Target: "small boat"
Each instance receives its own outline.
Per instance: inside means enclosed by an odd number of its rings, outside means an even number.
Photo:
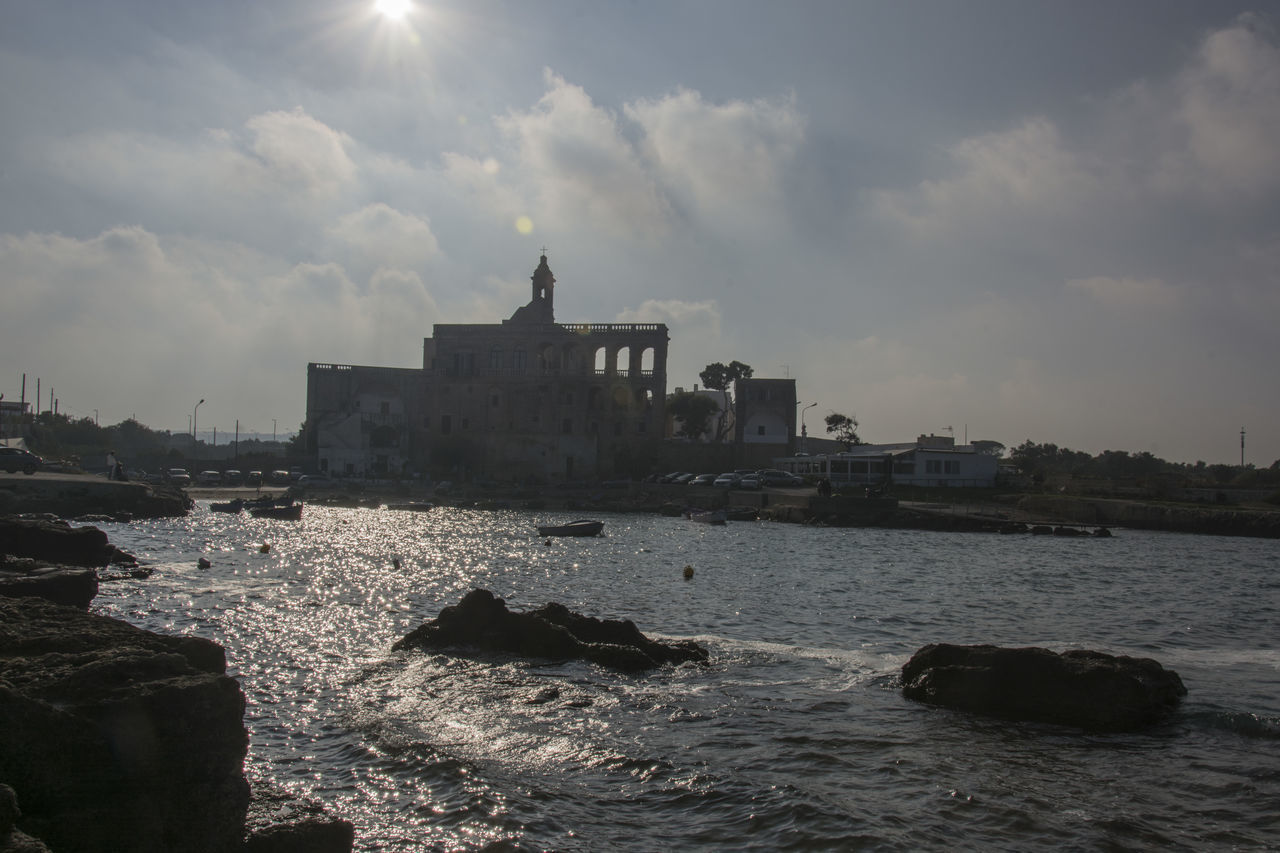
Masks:
[[[568,536],[575,537],[596,536],[601,533],[604,521],[581,519],[561,525],[538,526],[539,536]]]
[[[249,511],[253,517],[283,520],[300,520],[302,516],[303,503],[292,503],[290,504],[252,507]]]
[[[417,501],[390,503],[386,504],[387,510],[410,511],[427,511],[433,509],[433,504],[429,502]]]
[[[211,511],[233,514],[237,514],[241,512],[245,503],[243,499],[238,498],[228,502],[211,502],[210,507]]]
[[[727,513],[725,509],[711,510],[703,510],[692,508],[686,510],[685,517],[692,521],[714,525],[725,525],[727,520]]]

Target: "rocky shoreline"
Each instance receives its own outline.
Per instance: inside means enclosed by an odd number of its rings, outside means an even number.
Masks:
[[[99,569],[137,564],[109,543],[101,530],[44,519],[0,518],[0,851],[141,851],[145,853],[220,853],[224,851],[348,853],[354,845],[354,826],[266,784],[251,786],[243,771],[249,740],[244,721],[245,698],[238,682],[227,675],[225,651],[214,642],[197,637],[160,635],[87,610],[97,590]]]

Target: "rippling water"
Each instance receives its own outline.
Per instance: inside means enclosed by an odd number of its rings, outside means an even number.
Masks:
[[[189,518],[105,526],[113,542],[156,567],[150,579],[105,584],[93,609],[157,630],[198,634],[221,642],[248,698],[251,776],[268,776],[356,823],[360,850],[967,849],[1263,849],[1280,839],[1280,543],[1276,541],[1119,531],[1114,539],[1069,539],[731,523],[723,528],[652,516],[607,516],[604,538],[542,542],[533,527],[564,516],[448,509],[422,513],[309,507],[301,523],[216,515],[203,502]],[[1180,673],[1190,693],[1174,719],[1140,735],[1087,735],[1052,727],[987,720],[909,703],[895,683],[899,667],[918,647],[937,641],[1076,647],[1153,657]],[[476,586],[492,589],[517,610],[558,601],[590,616],[631,619],[650,636],[695,637],[711,649],[712,663],[628,677],[583,664],[487,660],[389,651],[391,643]]]

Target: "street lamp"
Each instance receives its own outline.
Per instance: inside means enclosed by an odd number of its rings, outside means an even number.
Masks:
[[[199,405],[203,404],[205,401],[202,397],[193,408],[192,419],[192,426],[193,448],[198,439],[197,414]]]
[[[805,414],[809,408],[816,406],[816,402],[806,405],[802,410],[801,419],[802,423],[801,444],[801,452],[807,452],[807,428],[804,420]]]

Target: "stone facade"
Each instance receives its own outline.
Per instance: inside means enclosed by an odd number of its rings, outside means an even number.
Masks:
[[[311,364],[308,371],[307,441],[320,469],[337,476],[377,476],[428,473],[439,479],[539,480],[557,482],[644,473],[664,435],[668,330],[663,324],[561,324],[554,322],[554,279],[544,255],[533,277],[532,300],[499,324],[437,324],[424,344],[422,369],[407,369]]]

